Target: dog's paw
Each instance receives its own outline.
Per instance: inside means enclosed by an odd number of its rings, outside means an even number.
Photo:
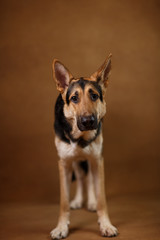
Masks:
[[[93,211],[93,212],[97,210],[97,202],[95,201],[91,201],[87,203],[87,208],[89,211]]]
[[[70,208],[73,209],[77,209],[82,208],[83,202],[80,200],[75,199],[71,201],[70,204]]]
[[[101,234],[103,237],[114,237],[118,235],[118,231],[117,228],[110,224],[100,224],[100,228]]]
[[[101,217],[98,222],[100,226],[100,231],[102,236],[105,237],[114,237],[118,235],[118,231],[116,227],[113,226],[110,222],[109,218],[106,216],[102,217]]]
[[[59,224],[57,227],[50,232],[50,235],[52,239],[59,239],[66,238],[69,232],[69,229],[67,224]]]

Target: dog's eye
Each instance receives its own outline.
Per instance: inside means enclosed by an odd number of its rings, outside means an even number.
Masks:
[[[90,97],[92,101],[96,101],[99,97],[97,94],[93,93],[92,94],[91,92]]]
[[[71,101],[74,103],[78,103],[78,96],[75,95],[71,97]]]

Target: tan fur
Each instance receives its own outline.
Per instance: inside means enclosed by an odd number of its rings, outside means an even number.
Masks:
[[[80,147],[76,142],[72,142],[69,144],[63,141],[57,136],[55,138],[55,142],[60,160],[59,161],[60,187],[60,213],[57,227],[51,232],[52,239],[57,239],[64,238],[68,235],[69,215],[70,207],[75,209],[82,207],[83,201],[83,174],[77,165],[78,161],[87,159],[89,163],[89,171],[87,179],[88,183],[88,203],[87,205],[89,210],[97,210],[99,226],[102,236],[113,236],[117,235],[117,230],[111,223],[109,218],[105,195],[104,162],[102,155],[102,149],[103,137],[101,132],[96,139],[84,148]],[[71,81],[78,81],[78,79],[71,79],[73,77],[69,71],[62,65],[62,74],[66,73],[61,80],[65,79],[66,83],[60,82],[56,79],[55,68],[55,64],[58,60],[53,61],[53,75],[56,82],[57,88],[61,93],[65,103],[64,108],[64,114],[65,116],[72,126],[72,137],[77,138],[82,137],[86,140],[94,137],[96,133],[96,130],[80,131],[77,126],[77,116],[84,115],[88,115],[96,112],[98,120],[99,121],[103,118],[106,112],[106,104],[104,99],[103,103],[99,100],[95,102],[91,101],[88,94],[88,89],[91,88],[97,95],[98,93],[94,87],[89,85],[85,88],[85,92],[79,87],[73,88],[70,98],[78,91],[80,101],[76,104],[70,102],[69,106],[66,103],[66,94],[68,86]],[[103,96],[105,93],[108,80],[108,76],[110,69],[110,62],[111,54],[108,59],[104,63],[100,69],[89,78],[86,80],[93,81],[97,81],[97,78],[100,77],[100,83],[103,89]],[[72,172],[72,168],[74,169],[77,179],[77,191],[75,197],[70,204],[69,199],[70,185]],[[61,66],[58,67],[61,72]]]

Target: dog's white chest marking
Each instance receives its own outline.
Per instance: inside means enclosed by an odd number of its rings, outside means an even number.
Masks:
[[[103,139],[102,135],[99,135],[97,141],[96,141],[93,142],[87,146],[83,148],[81,147],[76,143],[70,142],[72,143],[68,144],[60,140],[56,136],[55,141],[55,142],[60,159],[71,160],[78,160],[76,161],[82,160],[86,160],[97,159],[101,155],[102,149],[102,145]]]

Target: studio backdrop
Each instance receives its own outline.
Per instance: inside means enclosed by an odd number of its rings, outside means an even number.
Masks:
[[[106,179],[106,191],[108,196],[133,192],[158,192],[160,188],[159,134],[160,104],[159,94],[160,78],[160,51],[159,12],[160,6],[159,1],[138,1],[116,0],[112,1],[106,0],[69,1],[61,0],[33,1],[8,0],[0,2],[0,18],[1,24],[0,53],[0,134],[1,138],[0,143],[1,152],[0,163],[0,174],[1,202],[44,202],[57,203],[59,199],[59,192],[58,159],[54,143],[53,123],[54,119],[54,106],[58,93],[52,78],[52,60],[57,58],[67,66],[75,77],[90,76],[103,62],[109,53],[112,53],[112,71],[106,96],[107,106],[107,114],[103,122],[104,140],[104,152]]]

